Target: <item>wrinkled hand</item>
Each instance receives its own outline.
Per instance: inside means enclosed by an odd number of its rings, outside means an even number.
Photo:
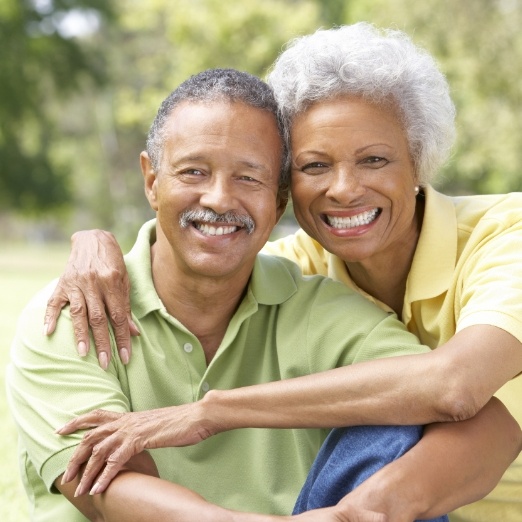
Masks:
[[[338,505],[327,508],[317,509],[290,517],[289,520],[294,520],[300,522],[390,522],[385,514],[363,508],[359,506],[345,504],[341,510]]]
[[[122,362],[128,363],[131,352],[130,335],[140,335],[131,317],[130,302],[130,284],[120,247],[112,234],[99,230],[76,232],[72,237],[72,250],[64,273],[60,278],[57,286],[48,302],[44,322],[44,332],[48,335],[54,332],[61,309],[70,302],[70,313],[79,354],[85,357],[89,348],[89,325],[93,335],[100,366],[106,370],[110,361],[111,348],[109,335],[107,314],[113,327],[117,346]]]
[[[144,450],[165,447],[176,447],[193,445],[212,436],[219,431],[217,426],[205,426],[200,417],[198,402],[184,405],[139,412],[119,413],[102,410],[96,410],[73,419],[56,432],[61,435],[70,434],[80,429],[94,428],[86,434],[72,456],[62,479],[63,484],[72,480],[79,472],[82,465],[87,462],[79,485],[76,492],[76,497],[90,491],[91,494],[102,493],[128,460]],[[96,479],[95,487],[91,486]]]

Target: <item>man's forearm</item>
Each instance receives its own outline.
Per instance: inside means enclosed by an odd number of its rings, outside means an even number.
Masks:
[[[492,399],[474,418],[460,422],[436,424],[427,427],[421,441],[402,457],[383,468],[342,500],[337,507],[341,512],[344,506],[359,505],[385,513],[389,518],[389,522],[399,522],[436,517],[481,498],[492,490],[510,463],[515,459],[522,447],[522,434],[518,425],[498,399]]]
[[[271,516],[231,511],[212,504],[196,493],[182,486],[163,480],[156,476],[155,466],[148,454],[141,454],[133,458],[129,469],[121,471],[108,487],[105,493],[98,495],[83,495],[75,498],[75,491],[79,483],[78,477],[63,486],[58,478],[56,484],[62,493],[89,519],[96,522],[119,522],[123,520],[130,522],[149,522],[153,520],[167,520],[175,522],[191,522],[196,519],[202,522],[270,522],[275,519]]]

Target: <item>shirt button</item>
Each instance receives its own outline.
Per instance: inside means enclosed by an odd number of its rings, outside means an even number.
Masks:
[[[210,387],[210,386],[208,382],[203,382],[202,387],[203,392],[205,392],[205,393],[209,391]]]
[[[191,353],[193,349],[193,348],[192,344],[188,343],[185,343],[183,347],[183,348],[186,353]]]

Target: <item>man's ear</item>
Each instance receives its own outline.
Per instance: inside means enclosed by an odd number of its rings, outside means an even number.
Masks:
[[[140,164],[142,172],[144,179],[144,187],[145,193],[151,207],[154,211],[158,211],[157,198],[157,174],[153,169],[151,161],[147,152],[143,151],[140,155]]]
[[[280,219],[283,215],[286,209],[288,203],[289,197],[289,193],[288,189],[280,189],[277,196],[277,211],[276,217],[277,215],[277,221],[275,222],[279,222]]]

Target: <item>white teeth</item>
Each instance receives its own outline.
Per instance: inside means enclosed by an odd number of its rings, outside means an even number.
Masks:
[[[328,224],[334,228],[342,229],[351,228],[371,223],[377,216],[379,212],[379,208],[375,208],[375,209],[368,211],[362,213],[351,217],[346,217],[326,216]]]
[[[201,232],[206,235],[214,236],[230,234],[238,230],[240,228],[236,226],[220,226],[218,227],[207,224],[195,223],[195,227]]]

